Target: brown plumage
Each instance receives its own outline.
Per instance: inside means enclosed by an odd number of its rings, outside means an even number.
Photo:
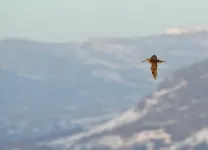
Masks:
[[[157,64],[160,63],[165,62],[165,61],[157,59],[157,57],[158,56],[154,55],[150,58],[145,59],[147,60],[141,61],[144,62],[146,61],[151,64],[151,71],[154,79],[156,80],[157,79],[157,75],[158,69],[157,70],[158,66]]]

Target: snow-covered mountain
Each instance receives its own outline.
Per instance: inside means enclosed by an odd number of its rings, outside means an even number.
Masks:
[[[119,150],[136,150],[140,149],[149,150],[186,150],[190,149],[199,150],[206,150],[208,146],[207,142],[208,138],[208,111],[207,107],[208,101],[208,70],[206,69],[208,65],[208,59],[204,60],[185,68],[182,68],[174,72],[162,81],[151,95],[141,100],[138,105],[109,121],[105,123],[74,135],[70,135],[57,138],[47,141],[47,139],[29,144],[30,149],[39,150]],[[20,150],[24,150],[28,149],[28,145],[26,146],[23,144],[19,146]],[[10,148],[12,147],[7,147],[6,150]]]
[[[171,72],[177,69],[199,61],[208,56],[207,46],[208,33],[205,31],[188,34],[179,34],[177,35],[165,34],[147,37],[120,38],[90,39],[80,42],[56,43],[48,43],[18,39],[7,39],[0,41],[0,61],[4,68],[0,72],[0,98],[1,102],[0,109],[0,143],[40,136],[55,132],[56,133],[72,130],[76,127],[87,129],[96,126],[118,115],[125,110],[137,103],[139,99],[147,95]],[[159,78],[157,81],[153,80],[148,64],[141,63],[146,57],[150,57],[153,53],[157,54],[159,58],[163,59],[168,63],[159,65]],[[135,113],[131,111],[128,113]]]

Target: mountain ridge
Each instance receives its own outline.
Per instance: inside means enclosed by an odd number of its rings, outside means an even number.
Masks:
[[[111,132],[105,132],[98,134],[92,129],[93,136],[83,133],[83,136],[79,135],[73,136],[69,139],[65,138],[53,141],[47,144],[50,147],[74,149],[78,148],[82,149],[91,150],[95,149],[99,150],[103,148],[107,150],[122,149],[129,149],[133,150],[132,146],[138,148],[144,146],[150,142],[154,145],[155,149],[167,150],[170,149],[181,149],[187,146],[197,146],[197,143],[201,143],[208,138],[206,135],[208,124],[206,119],[208,113],[205,104],[207,103],[206,99],[208,96],[206,92],[208,88],[207,83],[207,79],[200,76],[208,73],[204,68],[204,67],[208,65],[208,58],[203,61],[179,70],[173,73],[173,77],[177,79],[177,84],[171,80],[167,79],[161,83],[161,87],[154,92],[151,99],[147,99],[143,101],[140,101],[135,114],[137,119],[133,122],[129,122],[129,124],[123,124],[124,127],[120,126],[109,128]],[[167,88],[166,82],[172,83],[172,88]],[[137,118],[139,114],[144,114],[141,118]],[[194,124],[196,124],[188,127],[189,122]],[[165,140],[162,142],[158,139]],[[194,145],[191,141],[196,142]],[[141,125],[143,121],[145,124]],[[133,141],[131,143],[131,137]],[[89,147],[86,145],[92,145]],[[194,83],[195,87],[192,86]]]
[[[207,49],[207,43],[208,33],[197,32],[193,34],[171,35],[161,35],[138,38],[130,38],[98,40],[60,44],[53,43],[18,41],[0,41],[0,59],[2,64],[7,67],[0,71],[1,82],[0,89],[9,86],[6,92],[0,93],[2,101],[7,102],[1,105],[0,110],[0,114],[7,117],[0,117],[2,127],[0,133],[4,138],[8,136],[16,136],[20,138],[24,136],[32,138],[38,133],[48,134],[48,132],[63,132],[76,126],[78,126],[87,130],[105,122],[116,116],[120,116],[122,111],[137,105],[137,101],[143,98],[156,88],[173,86],[171,82],[163,82],[169,73],[173,72],[182,67],[185,67],[202,60],[208,56]],[[168,63],[159,66],[159,79],[154,81],[152,77],[149,64],[144,64],[140,62],[151,55],[156,51],[158,57],[165,60]],[[13,112],[13,107],[15,111],[22,111],[22,117],[18,118],[14,121]],[[132,119],[138,115],[131,111],[126,114],[127,118],[132,115]],[[154,99],[148,101],[148,107],[152,107],[150,103],[157,103]],[[176,82],[179,79],[170,77],[170,81]],[[43,115],[39,113],[35,113],[36,109],[47,114]],[[203,90],[194,96],[201,98],[199,93],[204,94]],[[9,76],[2,75],[7,71],[10,71]],[[186,73],[182,72],[175,76],[179,77]],[[146,121],[148,126],[152,125],[152,121]],[[191,71],[187,74],[198,74],[194,71]],[[139,107],[147,106],[145,103],[141,103]],[[4,95],[9,92],[10,98]],[[18,95],[12,99],[10,95]],[[181,110],[187,109],[184,105]],[[194,91],[189,95],[194,95]],[[164,108],[169,106],[167,103]],[[175,121],[171,120],[169,124]],[[124,132],[128,135],[131,133]],[[170,97],[174,97],[173,93]],[[8,108],[4,108],[7,104]],[[119,122],[123,122],[121,118]],[[196,78],[190,75],[189,77]],[[28,116],[33,113],[33,116]],[[161,124],[157,122],[154,124]]]

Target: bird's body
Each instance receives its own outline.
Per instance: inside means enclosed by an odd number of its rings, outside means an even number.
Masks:
[[[158,66],[158,63],[166,62],[158,59],[157,60],[157,56],[156,55],[152,55],[152,57],[145,59],[147,60],[141,61],[144,62],[146,61],[151,64],[151,71],[154,79],[156,80],[157,78],[157,72],[158,68],[157,70]]]

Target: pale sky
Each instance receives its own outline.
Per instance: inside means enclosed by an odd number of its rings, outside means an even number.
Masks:
[[[191,27],[200,25],[201,26],[208,26],[208,0],[0,0],[0,38],[15,37],[28,38],[38,40],[54,41],[58,42],[62,41],[81,40],[89,37],[132,36],[138,36],[149,35],[163,32],[166,28],[173,27]]]

